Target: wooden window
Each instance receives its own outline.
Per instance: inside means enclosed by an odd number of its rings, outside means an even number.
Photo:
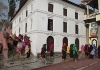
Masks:
[[[75,19],[78,19],[78,14],[79,13],[75,12]]]
[[[48,4],[48,10],[49,12],[53,12],[53,4]]]
[[[27,22],[25,25],[25,32],[27,32]]]
[[[26,18],[28,15],[28,10],[26,10]]]
[[[67,22],[63,22],[63,32],[67,32]]]
[[[75,34],[78,34],[78,25],[75,25]]]
[[[53,31],[53,20],[52,19],[48,19],[48,30]]]
[[[63,15],[66,16],[67,16],[67,9],[63,8]]]

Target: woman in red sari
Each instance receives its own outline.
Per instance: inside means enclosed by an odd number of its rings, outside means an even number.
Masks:
[[[50,47],[50,57],[53,57],[54,53],[54,44],[51,44]]]

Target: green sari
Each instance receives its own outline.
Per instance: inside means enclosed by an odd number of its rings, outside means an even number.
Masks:
[[[74,44],[72,50],[73,48],[73,55],[75,55],[75,54],[78,50],[76,46],[76,44]]]

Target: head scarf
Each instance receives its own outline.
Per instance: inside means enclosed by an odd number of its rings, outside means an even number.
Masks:
[[[76,44],[74,44],[73,47],[73,54],[76,54],[74,53],[78,51],[78,50],[76,46]]]

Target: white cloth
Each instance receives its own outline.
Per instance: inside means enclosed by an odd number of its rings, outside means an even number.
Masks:
[[[90,54],[94,55],[94,49],[93,49]]]
[[[22,48],[22,43],[18,43],[17,46],[17,48]]]

